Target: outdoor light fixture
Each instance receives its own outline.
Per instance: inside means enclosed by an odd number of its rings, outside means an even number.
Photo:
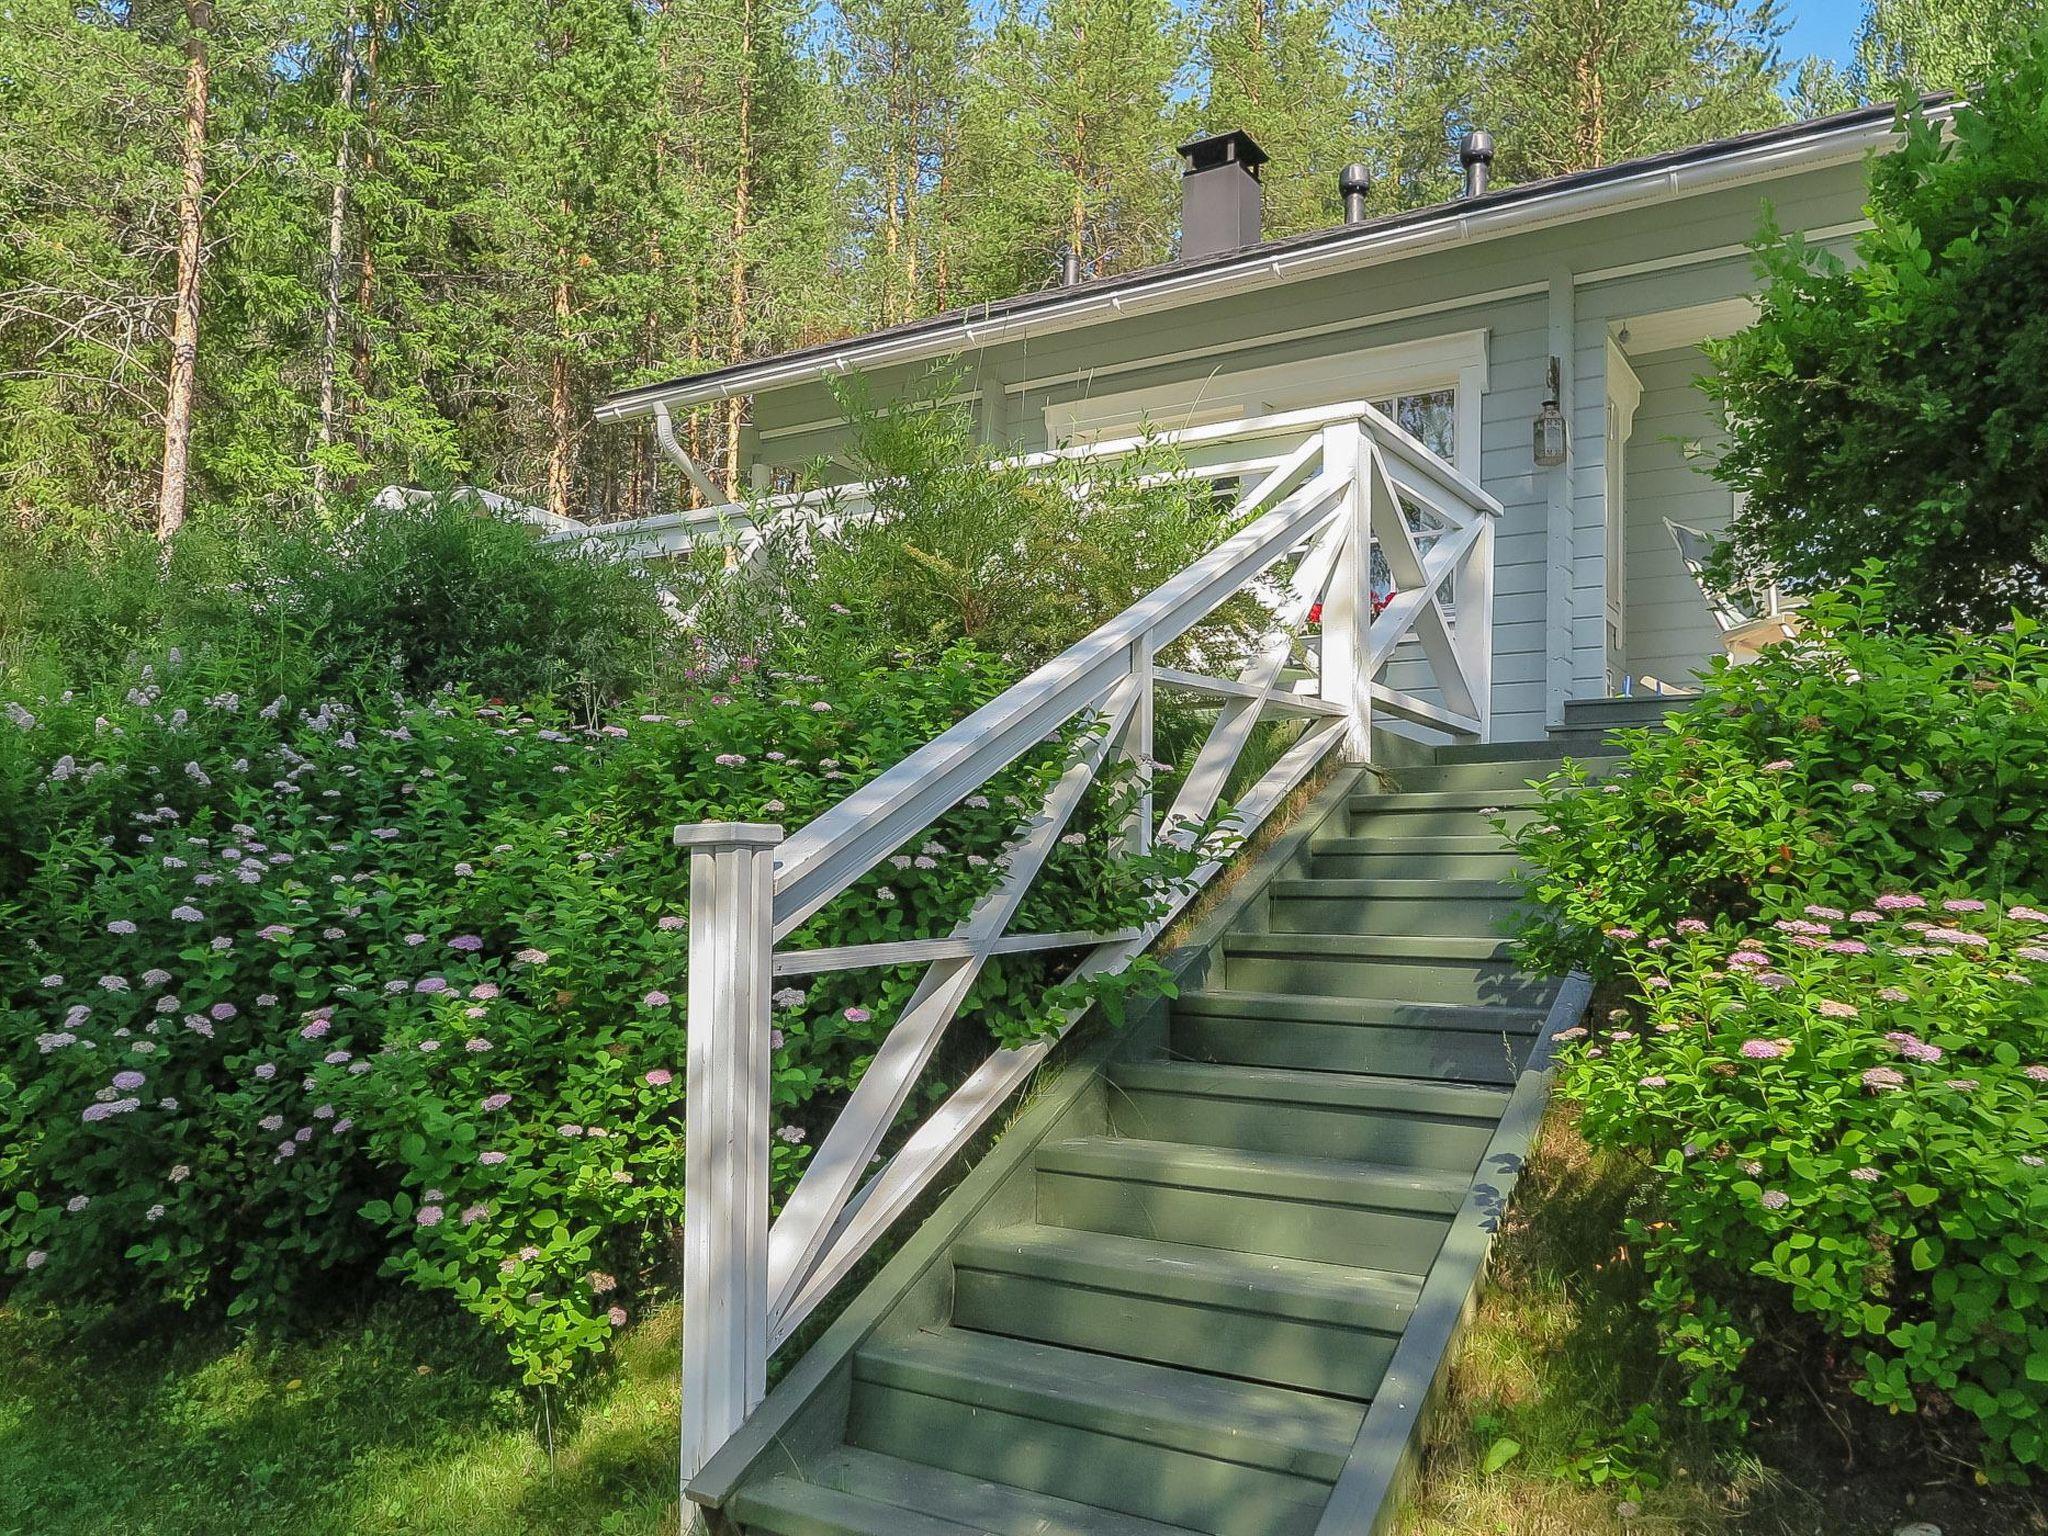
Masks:
[[[1567,424],[1559,403],[1561,388],[1561,365],[1558,357],[1552,356],[1548,362],[1548,392],[1533,422],[1533,448],[1535,464],[1540,467],[1560,466],[1566,461],[1568,444]]]

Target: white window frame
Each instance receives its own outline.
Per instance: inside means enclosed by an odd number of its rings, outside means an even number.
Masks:
[[[1480,481],[1482,400],[1488,386],[1488,331],[1481,328],[1414,341],[1353,350],[1291,362],[1225,372],[1215,371],[1163,384],[1047,404],[1042,410],[1048,444],[1083,443],[1154,427],[1164,431],[1352,400],[1372,401],[1448,388],[1455,391],[1456,469],[1475,483]],[[1172,367],[1171,356],[1156,360],[1157,367]]]

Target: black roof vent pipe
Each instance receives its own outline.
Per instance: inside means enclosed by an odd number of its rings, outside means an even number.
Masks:
[[[1494,140],[1490,134],[1482,130],[1474,130],[1464,135],[1459,145],[1459,158],[1464,172],[1464,196],[1468,198],[1481,196],[1487,191],[1491,164],[1494,157]]]
[[[1074,286],[1081,281],[1081,259],[1078,249],[1069,247],[1064,253],[1061,265],[1061,285],[1066,286]]]
[[[1351,225],[1364,222],[1367,216],[1366,201],[1371,185],[1370,169],[1364,164],[1355,162],[1344,166],[1339,175],[1339,189],[1343,200],[1344,224]]]
[[[1261,239],[1262,191],[1259,169],[1269,158],[1247,134],[1235,130],[1188,141],[1176,151],[1185,158],[1180,256],[1183,260],[1230,253],[1256,243]]]

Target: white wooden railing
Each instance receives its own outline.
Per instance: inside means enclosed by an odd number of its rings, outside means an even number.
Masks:
[[[1377,712],[1462,738],[1488,735],[1493,523],[1500,505],[1376,411],[1361,402],[1035,456],[1026,463],[1133,451],[1144,441],[1170,447],[1189,477],[1245,484],[1222,544],[980,709],[801,828],[717,822],[676,829],[690,856],[682,1468],[687,1481],[763,1398],[768,1358],[1045,1056],[1054,1039],[994,1051],[871,1175],[870,1168],[946,1029],[992,955],[1091,946],[1070,980],[1116,971],[1142,950],[1220,865],[1206,862],[1141,929],[1115,934],[1010,934],[1009,925],[1096,774],[1117,754],[1150,773],[1154,700],[1164,691],[1214,699],[1216,718],[1163,819],[1143,796],[1126,837],[1141,851],[1155,838],[1187,840],[1215,815],[1231,772],[1265,716],[1305,719],[1301,733],[1229,810],[1238,831],[1255,829],[1333,749],[1364,759]],[[781,940],[1004,768],[1078,720],[1092,722],[1048,796],[1000,859],[998,881],[949,935],[828,950],[781,949]],[[779,976],[922,963],[927,970],[776,1219],[769,1221],[771,996]],[[1230,677],[1170,667],[1155,659],[1233,596],[1250,591],[1265,600],[1273,622]],[[1434,698],[1379,680],[1407,640],[1429,671]],[[1370,589],[1376,548],[1395,591],[1375,616]],[[687,520],[697,535],[736,520],[699,514]],[[1456,622],[1447,617],[1443,593],[1455,583]]]

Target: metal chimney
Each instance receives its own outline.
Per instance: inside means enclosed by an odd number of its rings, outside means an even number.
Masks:
[[[1491,163],[1494,157],[1494,140],[1490,134],[1482,130],[1474,130],[1464,135],[1459,147],[1459,158],[1464,171],[1464,196],[1468,198],[1480,196],[1487,192]]]
[[[1188,141],[1177,149],[1187,162],[1183,175],[1183,213],[1179,256],[1184,260],[1232,252],[1260,241],[1263,193],[1258,170],[1269,158],[1247,134],[1236,130]]]
[[[1354,162],[1344,167],[1339,175],[1339,189],[1342,196],[1344,209],[1344,223],[1348,225],[1362,223],[1367,216],[1366,200],[1371,184],[1370,172],[1366,164]]]
[[[1081,282],[1081,259],[1078,249],[1070,248],[1064,252],[1061,268],[1061,282],[1063,286],[1072,286]]]

